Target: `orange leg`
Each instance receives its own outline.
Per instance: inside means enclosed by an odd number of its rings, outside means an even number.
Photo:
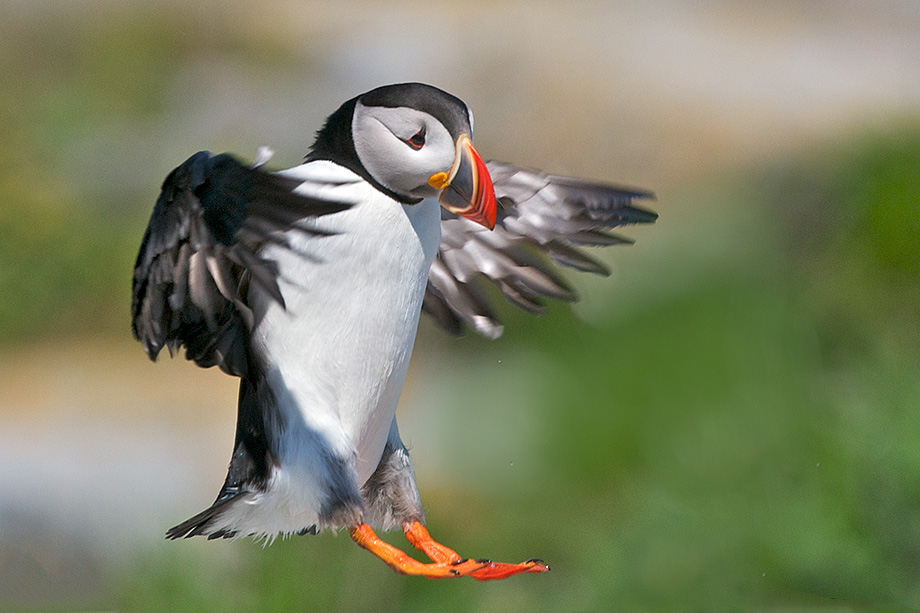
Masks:
[[[416,549],[422,552],[434,562],[447,562],[458,563],[464,559],[453,550],[433,540],[425,527],[418,520],[404,526],[405,535],[410,544]]]
[[[477,560],[465,559],[451,549],[433,540],[425,528],[416,521],[404,526],[406,537],[413,546],[430,557],[433,563],[422,563],[410,557],[402,551],[380,540],[368,524],[360,524],[350,531],[352,539],[359,545],[380,558],[398,573],[431,578],[449,578],[463,576],[470,576],[479,580],[503,579],[520,573],[546,572],[550,568],[537,559],[517,564],[494,563],[488,560]]]

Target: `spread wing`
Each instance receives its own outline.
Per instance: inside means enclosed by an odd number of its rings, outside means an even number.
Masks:
[[[532,313],[542,313],[542,297],[574,302],[577,298],[571,287],[562,279],[554,263],[598,274],[608,274],[606,267],[585,254],[579,247],[632,243],[629,239],[608,232],[621,225],[654,222],[658,214],[633,205],[634,200],[654,197],[652,193],[547,174],[491,160],[486,164],[493,180],[497,201],[497,222],[493,231],[442,209],[442,237],[438,255],[430,271],[423,309],[443,327],[456,335],[462,332],[464,322],[482,335],[495,339],[504,331],[494,313],[484,286],[486,279],[498,286],[509,301]]]
[[[253,313],[247,301],[248,287],[256,283],[279,303],[284,304],[277,282],[277,264],[258,255],[265,243],[285,244],[284,232],[294,227],[315,234],[303,220],[344,210],[349,204],[307,198],[291,191],[301,182],[244,165],[229,155],[213,155],[205,151],[195,154],[170,173],[165,180],[141,244],[134,270],[132,304],[132,330],[152,360],[166,345],[172,353],[184,345],[187,358],[204,367],[216,365],[229,374],[246,377],[249,368],[248,333],[253,327]]]

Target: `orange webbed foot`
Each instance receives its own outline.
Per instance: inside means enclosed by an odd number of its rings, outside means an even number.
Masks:
[[[485,562],[485,565],[480,568],[467,573],[466,576],[470,576],[480,581],[497,580],[504,579],[518,574],[529,573],[539,573],[549,571],[550,567],[541,560],[537,559],[532,559],[518,564],[500,563],[492,562],[487,560],[479,562]]]
[[[398,573],[429,578],[451,578],[463,576],[469,576],[481,581],[503,579],[517,574],[549,571],[549,567],[541,561],[534,559],[518,564],[497,563],[482,559],[468,559],[464,558],[451,549],[433,540],[428,532],[417,520],[404,526],[406,538],[413,546],[431,559],[433,563],[421,563],[400,550],[380,540],[367,524],[360,524],[350,531],[353,540],[359,545],[380,558]]]

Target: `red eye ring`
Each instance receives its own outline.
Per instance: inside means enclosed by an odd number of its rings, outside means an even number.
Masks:
[[[408,145],[414,149],[418,150],[422,148],[425,144],[425,129],[424,127],[409,139],[405,141]]]

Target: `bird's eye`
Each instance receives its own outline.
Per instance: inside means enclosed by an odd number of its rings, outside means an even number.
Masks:
[[[408,145],[417,150],[421,149],[425,143],[425,129],[424,127],[409,139],[406,142]]]

